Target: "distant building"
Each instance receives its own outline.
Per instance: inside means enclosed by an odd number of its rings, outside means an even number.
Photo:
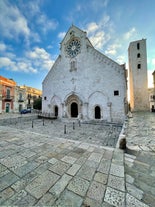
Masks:
[[[6,78],[2,76],[0,76],[0,113],[19,112],[23,109],[28,108],[32,108],[33,110],[33,104],[34,100],[42,96],[42,91],[28,86],[17,86],[15,81],[11,79]]]
[[[14,112],[14,106],[15,92],[16,82],[14,80],[6,78],[2,76],[0,76],[0,113],[5,112]]]
[[[130,43],[128,50],[129,66],[129,79],[130,99],[130,103],[131,111],[138,111],[149,110],[149,104],[148,89],[147,70],[147,62],[146,43],[146,39],[142,39],[142,40],[135,41]]]
[[[42,91],[38,89],[31,87],[27,86],[23,85],[25,86],[20,86],[20,88],[25,90],[26,95],[26,99],[25,106],[27,109],[33,109],[33,104],[35,99],[36,100],[38,98],[42,97]]]
[[[155,71],[152,73],[153,77],[153,88],[150,88],[148,89],[149,93],[149,99],[150,107],[150,111],[155,112]]]
[[[125,65],[120,65],[100,52],[95,49],[88,38],[86,33],[73,25],[69,29],[61,43],[60,54],[49,72],[43,82],[42,113],[52,113],[60,118],[79,118],[83,120],[101,120],[113,122],[123,122],[127,111],[127,91],[126,72]]]
[[[15,99],[14,108],[14,112],[19,112],[23,109],[27,108],[27,102],[26,89],[24,88],[19,87],[21,86],[16,86],[15,91]]]

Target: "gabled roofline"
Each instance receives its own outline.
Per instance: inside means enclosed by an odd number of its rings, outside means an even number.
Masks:
[[[93,49],[104,57],[111,61],[119,66],[123,67],[122,66],[126,64],[124,63],[125,64],[120,64],[115,61],[104,54],[93,47]]]
[[[74,27],[75,28],[81,31],[82,32],[87,34],[87,32],[82,30],[73,24],[72,24],[66,33],[64,37],[60,43],[61,44],[62,44],[67,35],[71,29],[72,28]]]

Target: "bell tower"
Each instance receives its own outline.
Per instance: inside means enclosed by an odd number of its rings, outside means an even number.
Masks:
[[[148,89],[147,69],[147,60],[146,43],[146,39],[142,39],[142,40],[135,41],[130,43],[128,50],[129,73],[129,81],[130,105],[131,111],[144,111],[149,110],[149,106]]]

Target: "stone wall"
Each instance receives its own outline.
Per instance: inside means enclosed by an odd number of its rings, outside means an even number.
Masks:
[[[24,116],[23,114],[22,116],[12,117],[0,118],[0,125],[17,124],[15,123],[19,122],[24,121],[29,121],[34,120],[38,118],[38,115]]]

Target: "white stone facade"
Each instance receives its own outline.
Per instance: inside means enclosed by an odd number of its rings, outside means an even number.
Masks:
[[[103,120],[112,122],[121,122],[125,119],[127,104],[126,71],[124,65],[120,65],[95,49],[92,45],[87,37],[85,32],[74,26],[72,26],[68,31],[61,44],[60,54],[49,72],[43,81],[42,112],[45,113],[51,113],[61,118],[79,118],[83,120]]]

